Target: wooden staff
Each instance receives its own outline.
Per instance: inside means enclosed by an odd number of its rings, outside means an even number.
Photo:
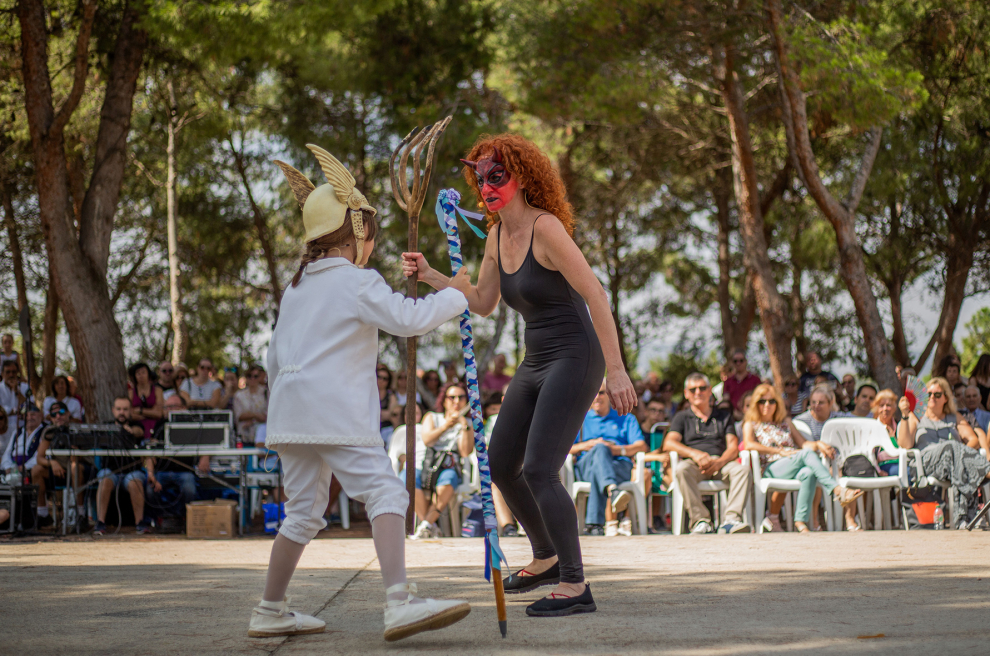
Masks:
[[[392,192],[398,206],[408,214],[408,231],[407,252],[418,252],[418,239],[419,215],[427,193],[434,160],[434,150],[436,143],[452,119],[449,115],[444,119],[423,129],[415,128],[405,137],[393,153],[389,161],[389,171]],[[416,420],[415,412],[416,396],[416,367],[417,337],[408,337],[407,342],[407,371],[405,419],[406,427],[406,486],[409,497],[409,506],[406,518],[406,533],[413,534],[415,522]],[[415,274],[407,278],[407,297],[415,299],[417,295],[417,279]],[[407,166],[411,155],[412,185],[407,184]],[[421,157],[423,149],[428,145],[425,166],[421,168]],[[396,158],[400,163],[396,169]]]

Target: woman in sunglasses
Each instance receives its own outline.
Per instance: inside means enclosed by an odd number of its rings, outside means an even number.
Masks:
[[[416,464],[416,513],[422,520],[413,538],[441,537],[441,532],[436,522],[449,503],[461,482],[460,471],[461,457],[468,457],[473,449],[473,440],[465,410],[469,404],[464,383],[454,382],[445,387],[438,399],[438,412],[429,412],[423,419],[420,434],[423,438],[417,443]],[[424,476],[431,476],[430,486],[435,493],[435,502],[423,490]],[[430,462],[425,461],[428,453],[430,457]],[[433,449],[432,453],[427,452],[428,447]]]
[[[824,442],[805,440],[787,416],[787,410],[778,391],[772,385],[762,384],[754,390],[744,418],[743,435],[743,448],[758,453],[764,477],[801,481],[795,512],[795,528],[802,533],[810,532],[808,525],[815,491],[818,485],[839,499],[848,516],[851,507],[863,492],[849,490],[839,485],[822,462],[820,455],[831,458],[835,455],[834,449]],[[783,530],[779,520],[779,512],[786,496],[771,495],[770,510],[760,527],[762,532],[778,532]]]
[[[949,382],[945,378],[935,377],[930,380],[926,390],[929,396],[928,405],[923,416],[919,420],[915,415],[907,398],[902,396],[898,404],[903,418],[897,428],[897,442],[901,448],[922,450],[929,446],[945,440],[956,440],[974,449],[979,447],[978,437],[968,422],[958,414]]]

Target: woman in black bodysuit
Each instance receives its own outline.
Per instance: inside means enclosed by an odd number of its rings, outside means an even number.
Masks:
[[[590,588],[585,582],[574,505],[558,475],[607,370],[607,391],[617,412],[627,414],[636,404],[636,394],[622,364],[617,335],[606,294],[572,237],[573,221],[562,181],[547,158],[534,144],[519,136],[506,134],[479,138],[468,155],[466,176],[486,209],[490,229],[477,286],[467,295],[471,311],[486,316],[496,309],[500,296],[526,320],[526,354],[507,390],[489,448],[492,479],[531,540],[534,561],[504,581],[506,593],[526,592],[544,585],[558,584],[552,594],[527,607],[527,615],[556,616],[596,610]],[[439,290],[447,286],[448,278],[431,269],[421,253],[403,253],[403,270]]]

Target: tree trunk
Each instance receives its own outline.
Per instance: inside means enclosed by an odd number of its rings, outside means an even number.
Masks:
[[[169,119],[167,127],[167,178],[166,185],[167,207],[167,231],[171,322],[173,335],[172,354],[172,362],[176,365],[185,361],[188,347],[188,330],[182,302],[181,275],[177,238],[177,198],[176,141],[177,125],[179,121],[173,83],[171,77],[166,81],[169,98]]]
[[[715,74],[721,83],[721,92],[727,111],[732,142],[732,165],[736,200],[740,221],[740,231],[745,245],[744,260],[751,276],[765,336],[774,381],[779,386],[785,378],[794,374],[791,352],[792,330],[787,304],[777,289],[771,266],[765,233],[752,147],[744,105],[743,92],[739,86],[734,67],[734,48],[727,44],[724,48],[724,60]]]
[[[755,318],[756,301],[752,283],[752,277],[747,271],[744,283],[743,294],[738,304],[737,311],[733,313],[731,303],[731,256],[729,239],[731,232],[729,205],[731,186],[731,180],[720,180],[712,191],[716,206],[718,229],[717,239],[718,251],[719,280],[717,294],[720,310],[724,355],[728,360],[735,349],[746,349],[748,344],[748,336]],[[731,173],[726,172],[726,177],[730,177]],[[722,178],[722,170],[717,174]]]
[[[228,139],[236,166],[252,210],[255,228],[269,274],[273,300],[276,312],[280,304],[281,289],[278,277],[277,261],[271,241],[266,217],[256,202],[251,189],[242,152],[235,148],[232,139]]]
[[[893,325],[892,342],[896,361],[904,367],[912,366],[907,344],[903,321],[902,303],[903,281],[899,275],[885,284],[890,301],[892,321]]]
[[[795,350],[803,368],[804,360],[804,355],[808,350],[808,342],[805,327],[805,306],[802,287],[803,269],[793,254],[792,248],[791,266],[792,284],[790,296],[791,318],[794,329]],[[800,226],[797,231],[800,232]]]
[[[974,262],[973,236],[963,238],[953,231],[949,236],[946,254],[946,276],[942,309],[935,334],[936,346],[932,366],[937,366],[941,359],[951,353],[953,335],[957,325],[962,303],[966,296],[965,291],[969,273]]]
[[[50,270],[45,310],[43,332],[41,387],[46,393],[50,388],[55,375],[57,360],[57,338],[59,326],[59,302],[56,287],[54,283],[54,277]]]
[[[797,73],[791,64],[781,30],[783,15],[780,0],[769,0],[767,5],[770,24],[784,92],[784,119],[793,133],[794,154],[806,188],[835,230],[840,261],[840,274],[853,300],[858,320],[862,330],[870,369],[875,380],[882,386],[899,392],[901,388],[875,297],[866,270],[861,244],[855,230],[855,210],[859,203],[878,151],[882,132],[875,128],[845,203],[841,203],[832,195],[821,179],[810,141],[804,93],[800,89]]]
[[[81,99],[88,70],[88,43],[96,7],[95,2],[84,2],[78,41],[73,90],[56,112],[48,67],[46,9],[41,0],[23,0],[16,5],[21,32],[22,75],[26,109],[33,152],[40,216],[55,286],[75,354],[79,384],[88,417],[98,421],[111,421],[113,398],[124,391],[126,379],[121,334],[113,313],[106,278],[111,233],[126,162],[126,139],[129,132],[133,97],[148,35],[138,27],[141,10],[130,4],[124,9],[108,74],[95,149],[93,173],[83,204],[77,232],[68,176],[68,164],[65,153],[64,128]]]

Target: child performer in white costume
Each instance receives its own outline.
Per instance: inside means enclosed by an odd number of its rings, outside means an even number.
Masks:
[[[463,291],[469,288],[466,275],[455,277],[455,287],[414,302],[394,293],[378,272],[362,269],[371,255],[377,230],[375,210],[355,187],[354,177],[330,153],[310,144],[329,183],[316,188],[304,175],[285,163],[279,162],[302,209],[307,241],[299,270],[282,298],[278,321],[268,352],[268,370],[272,379],[266,443],[278,451],[284,471],[286,517],[273,546],[262,600],[252,613],[249,636],[264,637],[323,632],[324,621],[288,610],[285,592],[306,544],[326,525],[322,515],[328,503],[332,471],[349,497],[365,502],[386,591],[385,640],[395,640],[451,625],[470,613],[469,603],[416,598],[416,586],[406,582],[404,547],[404,519],[409,501],[404,485],[393,473],[379,433],[379,408],[375,376],[379,328],[399,336],[422,335],[463,312],[467,305]]]

